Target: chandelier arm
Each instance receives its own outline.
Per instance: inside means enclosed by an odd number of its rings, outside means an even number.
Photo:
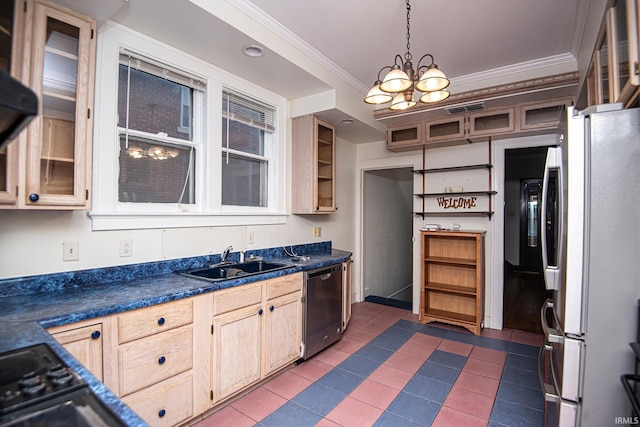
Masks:
[[[419,75],[420,70],[423,68],[428,68],[433,65],[435,63],[433,55],[432,55],[428,53],[421,57],[417,64],[416,71]],[[431,63],[427,65],[420,65],[423,59],[427,57],[430,57],[431,61]]]
[[[380,82],[381,81],[381,77],[380,75],[382,72],[383,71],[387,69],[393,69],[393,66],[385,66],[381,68],[378,73],[377,80],[376,82]],[[378,84],[380,83],[375,83]]]
[[[393,68],[403,69],[404,67],[405,62],[400,54],[396,54],[394,60],[394,64]],[[399,64],[398,62],[399,59]]]

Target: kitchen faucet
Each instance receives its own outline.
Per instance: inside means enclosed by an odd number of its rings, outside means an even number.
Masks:
[[[221,257],[221,263],[225,263],[228,256],[231,250],[233,250],[233,247],[230,245],[222,252]]]

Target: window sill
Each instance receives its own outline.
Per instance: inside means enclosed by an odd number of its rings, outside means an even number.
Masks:
[[[286,223],[287,213],[264,213],[260,214],[250,213],[222,213],[218,214],[204,213],[151,213],[111,212],[107,213],[101,212],[87,212],[92,221],[92,231],[117,230],[140,229],[182,228],[193,227],[231,226],[246,225],[270,225]]]

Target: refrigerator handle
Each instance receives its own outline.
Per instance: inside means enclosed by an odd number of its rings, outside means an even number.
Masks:
[[[559,170],[562,166],[560,147],[549,147],[547,153],[543,178],[541,212],[541,244],[542,266],[544,276],[545,286],[547,290],[557,290],[559,277],[560,273],[559,269],[559,256],[555,257],[558,265],[549,265],[548,261],[547,232],[546,228],[547,220],[547,212],[548,194],[550,175],[550,170]],[[562,213],[563,203],[562,182],[558,182],[556,193],[558,197],[559,204],[558,209],[558,243],[558,253],[560,255],[562,235]],[[562,173],[558,173],[558,179],[562,180]]]
[[[542,327],[545,337],[545,343],[564,343],[564,338],[562,332],[555,328],[549,327],[546,318],[547,311],[551,308],[551,310],[554,306],[552,299],[547,299],[543,305],[541,311],[541,323]]]
[[[555,387],[551,384],[545,382],[544,376],[544,372],[545,360],[544,353],[547,351],[551,351],[552,347],[545,344],[546,345],[541,346],[540,349],[538,361],[538,373],[540,385],[543,392],[544,400],[547,402],[559,403],[561,400],[560,396]]]

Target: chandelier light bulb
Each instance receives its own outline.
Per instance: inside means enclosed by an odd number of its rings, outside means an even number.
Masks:
[[[423,73],[420,79],[416,85],[417,89],[423,92],[439,91],[448,87],[450,82],[446,77],[443,72],[438,69],[436,65],[432,65],[425,73]]]
[[[392,69],[385,77],[380,87],[382,91],[390,93],[394,93],[401,92],[407,89],[412,86],[412,81],[404,71],[400,69]]]
[[[442,101],[446,99],[450,96],[450,92],[446,90],[438,90],[440,91],[427,92],[423,94],[420,98],[420,102],[425,103],[432,103]]]
[[[380,89],[380,82],[378,81],[369,91],[367,95],[364,100],[366,103],[373,104],[381,104],[389,102],[394,98],[390,93],[385,92]]]
[[[410,96],[403,93],[399,93],[399,94],[395,96],[390,107],[388,107],[392,110],[404,110],[413,107],[418,103],[413,99],[412,93]]]

